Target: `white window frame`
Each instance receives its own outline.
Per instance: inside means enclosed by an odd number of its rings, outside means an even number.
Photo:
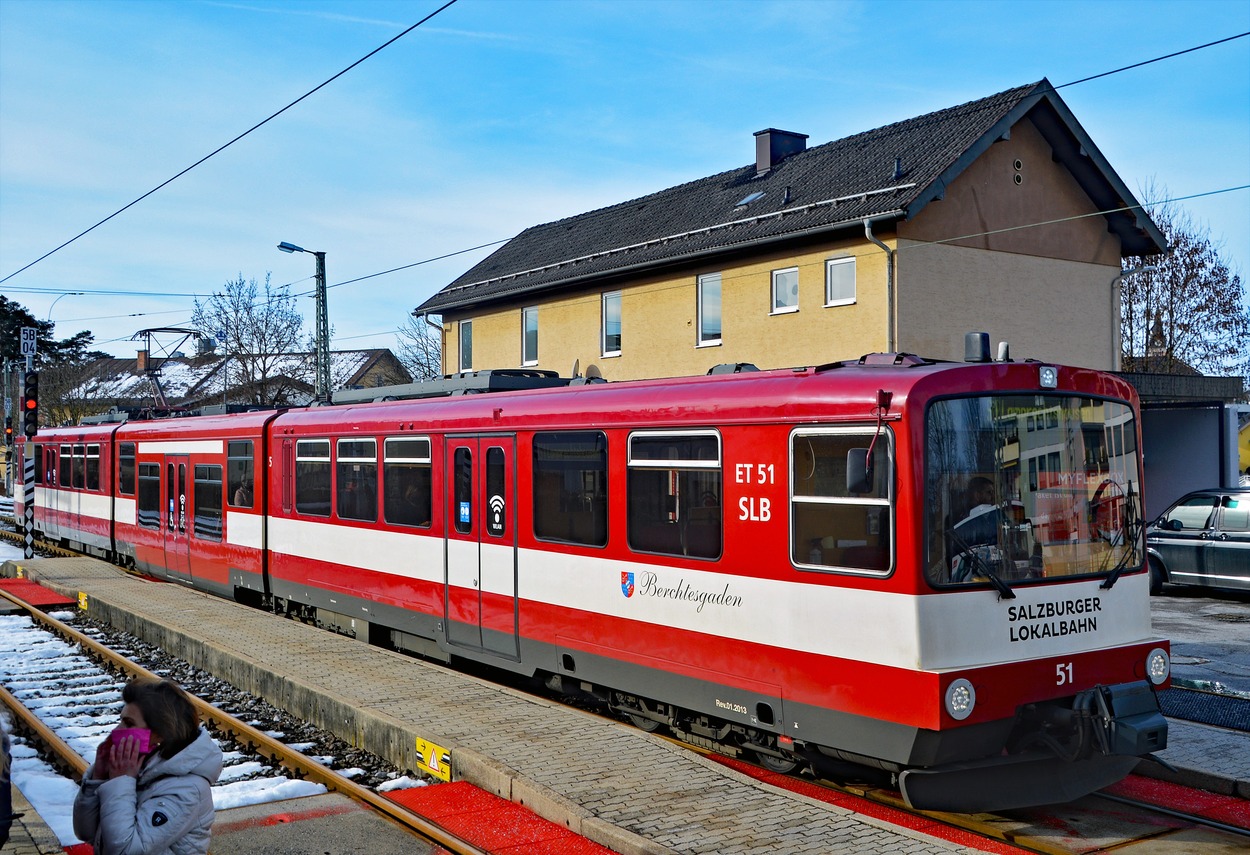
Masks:
[[[522,366],[534,366],[538,364],[539,341],[538,316],[538,306],[522,308],[521,343]],[[531,320],[532,320],[534,350],[532,354],[528,353],[529,332]]]
[[[771,303],[770,314],[775,315],[793,313],[799,310],[799,268],[795,266],[785,268],[773,270],[771,274]],[[786,277],[793,273],[793,303],[783,303],[782,300],[788,297],[779,290],[779,286],[784,289],[782,277]]]
[[[618,291],[604,292],[601,296],[601,356],[606,357],[613,357],[622,355],[623,337],[623,319],[622,292]],[[610,303],[615,303],[617,312],[617,323],[619,328],[618,337],[618,346],[614,349],[609,348],[608,339],[608,308]]]
[[[458,322],[458,370],[463,372],[472,370],[473,353],[472,330],[472,320]],[[466,342],[468,346],[468,365],[465,359],[466,354],[465,349]]]
[[[697,294],[696,347],[718,346],[722,344],[723,336],[723,282],[721,272],[698,275],[696,288]],[[704,298],[704,286],[714,284],[716,285],[719,305],[718,316],[720,334],[715,337],[703,338]]]
[[[856,256],[842,256],[840,257],[827,259],[825,265],[825,306],[827,307],[856,304],[857,300],[857,281]],[[851,272],[851,296],[835,298],[831,294],[834,268],[850,264]]]

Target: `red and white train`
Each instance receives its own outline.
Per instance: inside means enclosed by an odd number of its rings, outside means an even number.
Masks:
[[[752,753],[772,768],[867,766],[893,774],[907,801],[920,808],[978,811],[1068,800],[1120,779],[1146,754],[1166,747],[1166,727],[1154,691],[1169,684],[1168,644],[1152,635],[1142,527],[1140,432],[1135,391],[1111,374],[1030,362],[935,363],[907,355],[876,354],[820,367],[619,383],[572,382],[533,372],[482,372],[419,385],[429,397],[226,415],[209,415],[42,430],[34,441],[36,528],[42,534],[158,576],[316,623],[367,641],[441,660],[468,659],[541,679],[556,690],[593,693],[646,730],[666,726],[690,741]],[[546,387],[475,394],[440,394],[527,385]]]

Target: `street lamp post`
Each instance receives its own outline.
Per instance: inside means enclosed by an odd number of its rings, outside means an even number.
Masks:
[[[1123,270],[1111,281],[1111,302],[1112,316],[1115,334],[1111,338],[1112,349],[1111,360],[1111,370],[1116,371],[1121,370],[1122,348],[1122,326],[1120,319],[1122,300],[1120,290],[1121,281],[1129,276],[1156,271],[1158,267],[1154,265],[1139,265],[1141,266]],[[1147,326],[1150,324],[1147,318]]]
[[[316,259],[315,320],[315,383],[314,398],[321,403],[330,403],[329,332],[326,293],[325,252],[308,250],[287,242],[281,242],[276,247],[282,251],[288,253],[300,252],[313,254]]]
[[[47,320],[51,322],[52,312],[57,302],[67,296],[82,296],[86,292],[65,292],[56,297],[50,306],[48,311]]]

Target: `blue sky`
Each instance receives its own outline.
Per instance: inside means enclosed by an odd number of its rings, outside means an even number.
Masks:
[[[777,127],[809,134],[810,146],[1045,78],[1058,85],[1249,31],[1250,0],[1175,2],[777,2],[518,0],[460,0],[419,28],[263,127],[79,240],[0,285],[0,292],[57,323],[58,338],[89,328],[104,351],[133,355],[137,329],[188,325],[194,294],[208,294],[239,275],[310,290],[314,259],[276,251],[279,240],[327,252],[328,282],[338,283],[510,237],[526,228],[750,163],[757,129]],[[270,2],[0,0],[0,279],[13,273],[181,171],[438,8],[441,2]],[[1250,37],[1063,89],[1059,92],[1120,176],[1143,202],[1148,185],[1173,197],[1211,194],[1179,204],[1223,246],[1223,257],[1245,279],[1250,272],[1250,190],[1221,191],[1250,184]],[[407,313],[486,254],[483,249],[328,291],[334,349],[395,346],[394,331]],[[312,299],[299,300],[312,331]]]

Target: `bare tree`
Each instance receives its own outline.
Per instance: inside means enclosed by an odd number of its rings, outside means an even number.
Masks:
[[[412,376],[415,382],[442,376],[442,329],[440,325],[429,322],[423,317],[409,315],[397,331],[397,357]]]
[[[246,282],[242,276],[225,284],[224,291],[215,293],[202,303],[196,299],[192,323],[204,334],[217,339],[219,351],[227,360],[224,370],[229,396],[237,402],[264,405],[284,405],[299,402],[294,399],[307,396],[307,381],[298,373],[299,358],[295,356],[300,347],[303,319],[287,286],[272,286],[268,272],[261,287],[255,279]]]
[[[1129,259],[1129,266],[1150,265],[1157,268],[1126,277],[1122,282],[1121,306],[1122,362],[1124,370],[1172,373],[1184,370],[1184,364],[1205,374],[1250,377],[1250,314],[1241,277],[1220,258],[1219,246],[1212,241],[1209,230],[1196,224],[1173,203],[1164,203],[1149,211],[1167,239],[1170,250],[1166,256]],[[1145,198],[1166,196],[1152,185],[1142,190]]]

